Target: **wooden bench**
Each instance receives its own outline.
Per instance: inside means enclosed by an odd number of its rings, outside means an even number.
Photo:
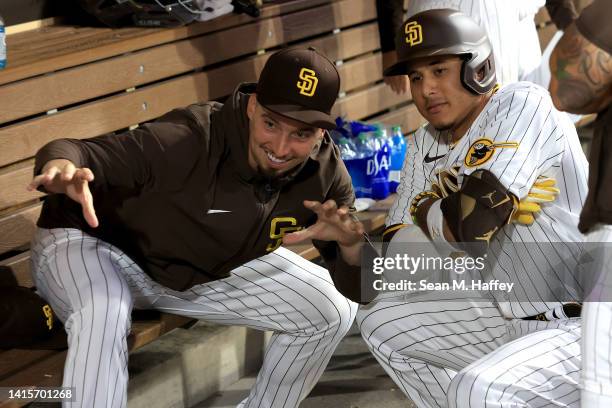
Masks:
[[[266,5],[259,19],[234,15],[175,29],[139,28],[116,29],[68,26],[52,26],[8,35],[8,67],[0,72],[0,225],[0,265],[9,266],[18,284],[32,288],[28,247],[40,211],[43,194],[26,192],[25,187],[32,176],[33,156],[38,148],[57,137],[85,138],[123,130],[153,119],[174,108],[205,100],[221,100],[231,93],[238,81],[255,81],[269,54],[283,46],[298,44],[314,46],[336,61],[342,78],[342,93],[333,113],[354,119],[371,119],[391,125],[400,124],[407,131],[416,129],[423,121],[407,98],[394,95],[382,82],[374,0],[293,0]],[[66,351],[32,350],[0,350],[0,386],[60,386]],[[190,319],[162,314],[156,319],[134,320],[129,342],[130,351],[136,349],[174,328],[189,324]],[[369,230],[383,225],[384,213],[362,215]],[[300,245],[291,249],[308,259],[315,259],[319,253],[310,245]],[[0,407],[21,406],[14,402],[0,402]]]

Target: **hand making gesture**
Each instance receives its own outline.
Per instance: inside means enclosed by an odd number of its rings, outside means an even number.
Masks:
[[[89,182],[94,181],[94,176],[92,172],[89,168],[76,168],[74,164],[70,161],[65,159],[55,159],[46,163],[42,169],[40,174],[35,176],[27,188],[30,192],[41,186],[48,192],[65,194],[73,200],[80,204],[82,208],[84,218],[90,226],[94,228],[98,226],[98,220],[94,208],[92,195],[89,188]]]
[[[316,223],[305,229],[285,235],[283,239],[283,243],[288,245],[300,243],[306,240],[311,239],[325,241],[336,241],[340,248],[345,261],[352,264],[358,264],[360,251],[363,240],[364,228],[361,222],[360,222],[350,214],[348,206],[342,206],[339,208],[334,200],[329,200],[324,203],[305,200],[304,206],[316,213],[318,218]]]

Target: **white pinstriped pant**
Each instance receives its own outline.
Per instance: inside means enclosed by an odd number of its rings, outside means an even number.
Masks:
[[[412,295],[401,301],[385,300],[360,308],[357,318],[362,334],[372,353],[405,394],[411,398],[419,407],[496,408],[522,407],[579,406],[580,396],[578,386],[580,370],[580,318],[559,320],[548,322],[503,319],[495,303],[485,300],[471,301],[464,299],[431,300],[442,297],[438,292],[433,294]]]
[[[583,356],[583,370],[581,379],[582,395],[582,406],[590,408],[605,408],[612,407],[612,304],[611,300],[612,286],[612,226],[608,225],[598,227],[587,235],[588,241],[592,243],[605,243],[604,252],[599,255],[603,256],[593,267],[598,270],[592,271],[598,275],[594,286],[595,291],[588,296],[582,310],[583,328],[582,350]]]
[[[328,271],[283,248],[236,268],[228,278],[196,286],[184,292],[173,291],[154,282],[118,248],[75,229],[38,229],[32,245],[32,268],[37,288],[64,323],[68,336],[69,349],[64,369],[63,386],[75,387],[77,403],[65,403],[63,407],[125,407],[127,403],[127,341],[132,307],[158,310],[227,325],[240,325],[274,332],[266,353],[256,383],[239,407],[295,407],[306,397],[324,370],[334,350],[351,326],[357,307],[335,289]]]

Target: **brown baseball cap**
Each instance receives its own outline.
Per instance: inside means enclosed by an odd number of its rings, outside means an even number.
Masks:
[[[34,343],[42,349],[59,349],[65,346],[65,336],[57,332],[55,315],[46,301],[28,288],[16,286],[12,287],[0,287],[0,314],[4,317],[0,322],[0,349],[21,348],[29,348]]]
[[[258,102],[267,109],[281,115],[318,128],[331,129],[337,127],[331,114],[331,110],[336,100],[340,87],[340,78],[335,66],[330,60],[312,47],[307,48],[290,48],[279,51],[270,56],[260,75],[256,90]]]

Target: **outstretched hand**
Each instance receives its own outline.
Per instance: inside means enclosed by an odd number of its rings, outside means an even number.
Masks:
[[[303,205],[317,214],[318,219],[316,223],[305,229],[285,235],[282,242],[287,245],[300,243],[310,239],[325,241],[336,241],[340,247],[352,247],[361,244],[364,232],[363,224],[356,219],[350,214],[348,206],[342,206],[339,208],[334,200],[329,200],[324,203],[306,200]]]
[[[65,194],[73,200],[81,205],[84,218],[89,225],[94,228],[99,225],[93,203],[93,199],[88,183],[94,180],[94,176],[92,172],[89,168],[76,168],[74,164],[70,161],[65,159],[55,159],[46,163],[39,175],[35,176],[31,182],[27,187],[28,191],[33,191],[42,185],[48,192]]]

